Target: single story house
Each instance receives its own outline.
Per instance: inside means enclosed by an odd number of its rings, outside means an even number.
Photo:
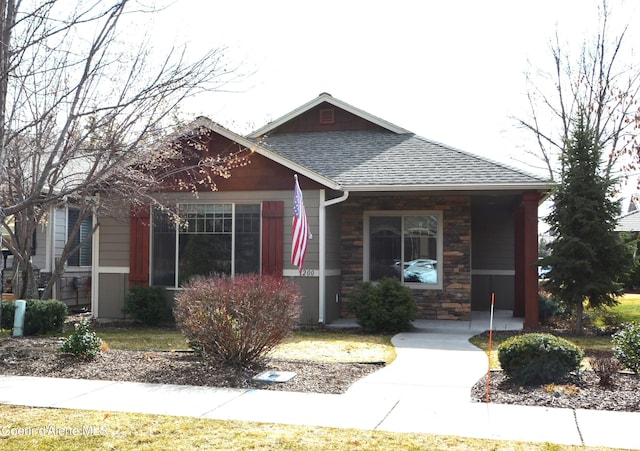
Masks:
[[[250,163],[233,169],[231,178],[216,180],[218,190],[193,194],[176,189],[162,192],[163,200],[176,207],[187,226],[178,227],[153,209],[124,210],[123,217],[103,217],[94,239],[92,277],[92,312],[96,318],[119,318],[129,285],[163,285],[173,294],[190,275],[216,272],[230,275],[249,272],[280,275],[295,280],[303,291],[304,303],[301,324],[327,324],[348,314],[349,295],[360,282],[395,276],[412,289],[418,301],[420,318],[470,320],[471,310],[488,310],[495,292],[495,308],[512,310],[514,315],[525,318],[525,328],[538,327],[537,229],[539,204],[552,187],[547,180],[416,135],[325,93],[247,136],[238,135],[201,116],[187,128],[202,139],[206,155],[245,152]],[[295,174],[303,193],[310,238],[302,272],[290,263],[292,217]]]

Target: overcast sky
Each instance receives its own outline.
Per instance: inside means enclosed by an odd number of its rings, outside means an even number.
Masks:
[[[550,67],[549,41],[557,29],[562,39],[578,47],[597,19],[598,0],[475,1],[469,0],[401,0],[243,1],[177,0],[156,20],[164,38],[190,42],[191,50],[214,46],[227,48],[227,57],[234,62],[243,61],[244,72],[253,74],[230,88],[234,93],[203,96],[190,104],[186,112],[205,115],[236,132],[244,134],[280,117],[324,92],[424,137],[517,166],[523,141],[510,116],[523,117],[527,114],[524,75],[530,60],[534,67]],[[617,15],[627,21],[636,8],[635,2],[625,2],[623,15],[617,0],[611,0]]]

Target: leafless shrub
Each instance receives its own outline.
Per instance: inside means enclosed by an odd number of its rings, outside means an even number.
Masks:
[[[270,276],[254,275],[239,275],[234,278],[222,276],[198,277],[186,284],[183,291],[175,297],[174,315],[178,325],[189,340],[202,351],[205,356],[214,360],[234,364],[245,365],[258,359],[276,346],[295,326],[299,317],[301,295],[296,285],[283,279]]]
[[[614,376],[617,374],[621,367],[621,366],[617,359],[610,357],[590,357],[589,362],[593,370],[599,378],[599,385],[604,387],[612,385]]]

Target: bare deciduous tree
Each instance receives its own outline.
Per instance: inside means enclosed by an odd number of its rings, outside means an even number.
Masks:
[[[603,0],[599,9],[598,29],[593,37],[583,42],[578,55],[572,54],[569,43],[562,43],[558,31],[550,45],[552,61],[551,70],[537,70],[527,73],[528,97],[530,113],[526,119],[516,119],[520,126],[534,135],[538,148],[531,151],[542,163],[551,180],[557,180],[561,170],[560,165],[570,139],[571,122],[580,110],[586,112],[598,143],[603,149],[601,168],[605,176],[615,176],[623,172],[628,173],[635,170],[640,162],[640,149],[637,136],[640,125],[640,67],[637,63],[637,58],[630,58],[626,48],[630,21],[618,31],[613,30],[613,13],[607,1]]]
[[[31,260],[34,232],[39,225],[46,223],[53,208],[71,204],[78,209],[79,217],[45,287],[44,296],[48,297],[69,256],[78,251],[83,242],[77,239],[80,223],[94,213],[126,202],[133,205],[152,201],[151,194],[167,181],[181,180],[183,189],[200,190],[203,184],[215,190],[215,176],[228,177],[230,168],[246,162],[242,152],[185,160],[182,150],[166,144],[179,121],[173,114],[184,100],[202,91],[217,90],[238,76],[236,68],[225,67],[223,49],[213,49],[191,60],[185,47],[170,47],[161,59],[154,53],[147,37],[134,42],[122,28],[130,20],[138,30],[143,28],[148,15],[157,12],[131,0],[96,1],[92,0],[0,0],[0,222],[7,238],[2,243],[13,252],[15,269],[21,283],[13,288],[19,298],[35,295]]]

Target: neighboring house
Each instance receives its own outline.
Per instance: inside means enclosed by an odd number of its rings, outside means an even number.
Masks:
[[[216,180],[218,191],[192,194],[175,190],[159,194],[164,201],[176,206],[188,225],[180,228],[150,208],[130,212],[129,221],[104,217],[94,238],[92,314],[97,318],[120,318],[129,285],[163,285],[173,294],[190,275],[214,272],[232,274],[251,272],[280,275],[295,280],[303,291],[304,307],[300,321],[304,324],[329,323],[348,314],[349,295],[359,283],[388,276],[400,278],[416,294],[420,318],[469,320],[472,310],[489,310],[493,291],[496,308],[513,310],[515,316],[525,317],[525,327],[534,328],[538,325],[537,288],[537,206],[552,186],[548,181],[507,166],[426,139],[325,94],[243,138],[205,118],[196,119],[189,130],[210,130],[206,153],[213,155],[245,149],[251,164],[233,169],[231,178]],[[292,211],[295,173],[299,179],[312,235],[302,272],[290,264]]]
[[[633,194],[630,200],[629,207],[627,213],[622,215],[618,219],[615,231],[619,232],[640,232],[640,194]]]
[[[34,236],[31,261],[36,272],[36,279],[40,287],[49,278],[55,266],[56,261],[60,256],[72,230],[79,218],[78,211],[71,206],[63,206],[49,209],[48,221],[38,228]],[[65,303],[70,307],[91,306],[91,276],[92,254],[92,241],[91,239],[81,247],[79,251],[71,255],[65,265],[65,271],[53,288],[51,297]],[[93,218],[89,217],[83,220],[80,231],[80,236],[75,236],[74,243],[78,243],[90,233],[93,226]],[[13,258],[10,254],[7,259],[7,267],[4,271],[3,277],[4,285],[3,290],[8,290],[9,282],[13,274]]]

